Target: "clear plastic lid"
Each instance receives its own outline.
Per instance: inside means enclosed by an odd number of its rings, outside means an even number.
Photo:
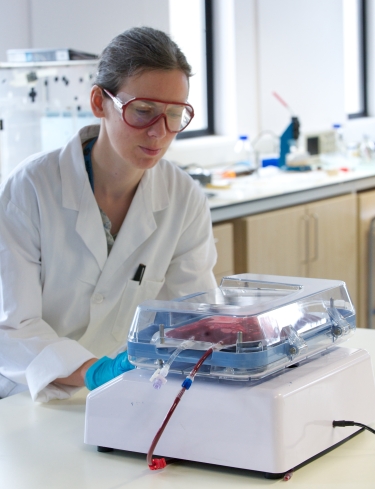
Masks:
[[[173,301],[162,301],[156,300],[143,302],[137,309],[129,334],[128,345],[129,359],[136,366],[153,369],[163,366],[177,347],[182,350],[171,365],[171,371],[180,372],[186,375],[200,358],[202,351],[214,346],[214,351],[201,368],[198,374],[231,379],[244,380],[261,378],[320,352],[345,339],[355,331],[355,311],[344,282],[327,280],[246,274],[225,277],[218,288],[184,297]]]

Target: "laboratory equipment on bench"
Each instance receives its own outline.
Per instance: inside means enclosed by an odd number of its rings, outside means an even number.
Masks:
[[[255,168],[258,170],[262,167],[273,166],[279,167],[280,142],[280,138],[273,131],[267,130],[263,130],[256,136],[252,142],[254,153]]]
[[[203,186],[204,186],[211,183],[212,179],[212,173],[208,170],[201,167],[197,165],[193,164],[194,165],[189,165],[183,168],[184,169],[185,169],[192,178],[197,181]]]
[[[364,134],[361,142],[359,148],[360,156],[362,160],[363,161],[367,163],[374,163],[375,161],[375,143],[372,138],[368,135]]]
[[[359,427],[333,428],[332,421],[347,419],[370,425],[375,419],[375,388],[370,356],[366,351],[345,348],[337,346],[355,332],[355,312],[344,282],[304,278],[241,274],[224,278],[218,288],[169,301],[146,301],[139,305],[129,332],[128,345],[129,360],[137,367],[93,391],[87,396],[85,434],[85,443],[98,446],[100,450],[118,449],[149,454],[152,445],[155,455],[263,472],[270,477],[280,477],[358,433]],[[175,399],[182,382],[183,389],[193,386],[177,406]],[[155,446],[155,434],[162,423],[164,431]]]
[[[293,116],[290,123],[287,127],[283,133],[280,138],[280,166],[282,167],[286,166],[287,160],[287,155],[290,154],[292,147],[295,147],[297,143],[296,142],[299,137],[299,128],[300,126],[298,118]]]
[[[248,172],[250,175],[255,169],[254,151],[250,140],[247,135],[240,135],[234,147],[235,159],[235,166],[241,168],[242,166],[244,172]]]
[[[335,153],[342,156],[346,157],[346,144],[345,144],[343,128],[341,124],[336,123],[332,125],[332,126],[334,130],[335,138]]]
[[[298,146],[298,142],[300,134],[300,123],[298,118],[294,114],[294,113],[288,104],[275,92],[272,93],[278,101],[288,110],[291,116],[291,121],[280,137],[280,148],[279,165],[283,170],[302,171],[309,171],[312,169],[309,163],[309,154],[301,151]]]
[[[339,136],[336,128],[333,129],[315,132],[304,133],[305,145],[307,150],[311,157],[315,157],[313,156],[319,157],[319,155],[327,153],[336,153],[338,146],[338,140]],[[338,124],[333,126],[339,126]],[[319,161],[319,158],[316,159]]]
[[[0,162],[1,180],[3,181],[18,164],[30,155],[40,152],[50,151],[64,146],[76,132],[84,126],[100,122],[92,113],[90,103],[90,92],[97,70],[98,60],[81,60],[79,61],[65,61],[9,63],[0,63]]]

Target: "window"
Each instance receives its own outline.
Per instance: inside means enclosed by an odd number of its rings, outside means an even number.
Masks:
[[[367,116],[366,76],[366,23],[365,0],[343,0],[344,36],[344,59],[345,81],[345,109],[349,118],[360,117]]]
[[[190,80],[189,102],[193,105],[195,112],[195,117],[186,130],[177,136],[179,139],[204,135],[213,134],[213,90],[212,55],[212,0],[169,0],[170,30],[171,37],[182,49],[192,67],[193,75]]]

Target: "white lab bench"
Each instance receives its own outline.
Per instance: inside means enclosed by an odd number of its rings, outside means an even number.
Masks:
[[[305,489],[310,488],[373,489],[375,477],[375,436],[366,430],[330,452],[295,471],[290,481],[264,479],[263,475],[247,471],[184,461],[177,461],[160,471],[150,471],[146,463],[145,455],[127,452],[98,453],[94,446],[83,444],[86,390],[83,389],[68,401],[52,401],[46,404],[33,403],[28,394],[24,393],[0,400],[0,487],[12,489],[72,489],[76,488],[105,489],[173,489],[245,488],[252,487],[257,488],[275,486],[288,483],[288,487]],[[341,346],[366,348],[371,353],[374,369],[375,361],[375,331],[359,329],[351,339]]]
[[[250,176],[229,180],[230,189],[210,189],[206,192],[213,195],[209,200],[213,223],[291,206],[351,193],[355,193],[375,188],[375,163],[361,163],[351,171],[339,171],[338,174],[332,175],[323,170],[306,172],[281,172],[258,177],[254,174]]]

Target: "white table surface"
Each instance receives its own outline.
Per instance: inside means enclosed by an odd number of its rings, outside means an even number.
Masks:
[[[0,400],[0,489],[72,489],[76,488],[105,489],[167,489],[252,488],[270,487],[286,484],[291,488],[305,488],[375,489],[375,436],[367,430],[320,458],[297,470],[289,481],[264,479],[263,475],[241,470],[182,461],[178,461],[159,471],[149,471],[144,455],[117,451],[99,454],[94,446],[88,446],[83,443],[86,389],[82,390],[68,401],[52,401],[46,404],[33,403],[28,394],[24,393]],[[358,329],[355,335],[342,346],[365,348],[369,351],[375,364],[375,331]]]
[[[229,188],[220,190],[219,188],[206,190],[212,195],[209,199],[213,223],[221,221],[295,205],[304,204],[313,201],[375,188],[375,163],[361,163],[354,170],[345,172],[340,171],[335,175],[330,175],[325,171],[297,172],[287,172],[268,167],[264,169],[261,175],[256,174],[220,182],[229,184]]]

